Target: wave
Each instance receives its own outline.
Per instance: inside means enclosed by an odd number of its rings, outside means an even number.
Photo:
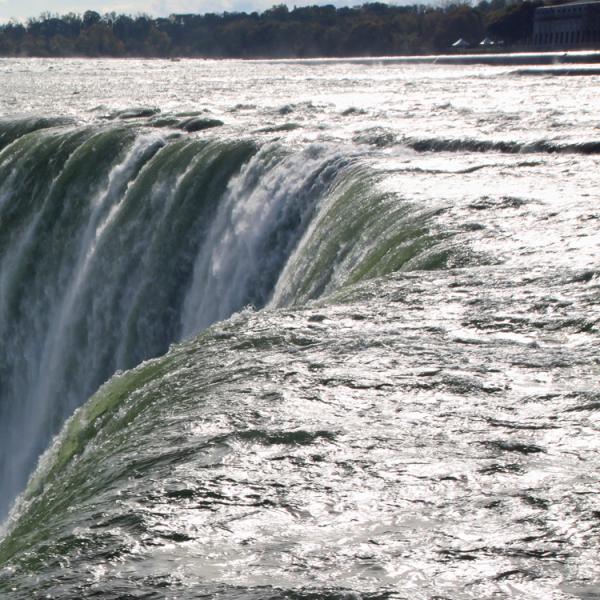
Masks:
[[[354,141],[359,144],[366,144],[377,147],[384,148],[399,146],[407,147],[417,152],[457,152],[523,154],[575,154],[592,155],[600,153],[600,140],[562,141],[554,139],[541,139],[529,141],[483,139],[471,137],[457,138],[400,136],[394,132],[377,126],[354,135]]]
[[[542,68],[538,67],[517,69],[509,73],[510,75],[525,76],[550,76],[554,77],[569,76],[596,76],[600,75],[600,69],[596,67],[585,66],[581,67],[574,66],[572,67],[560,67]]]
[[[405,145],[418,152],[494,152],[510,154],[526,154],[537,153],[560,154],[600,154],[600,140],[590,140],[574,142],[564,142],[542,139],[529,142],[478,139],[474,138],[412,138],[408,137],[400,141]]]
[[[74,120],[67,118],[34,117],[19,119],[0,119],[0,149],[22,136],[35,131],[72,124],[74,123]]]

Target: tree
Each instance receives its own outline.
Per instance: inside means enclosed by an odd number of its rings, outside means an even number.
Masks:
[[[76,42],[75,47],[76,51],[85,56],[123,56],[125,49],[123,43],[118,39],[106,24],[99,22],[86,29],[81,33]]]
[[[84,13],[83,18],[83,26],[85,29],[89,29],[101,21],[101,16],[96,11],[89,10]]]
[[[507,0],[483,0],[474,8],[460,0],[439,0],[437,7],[426,5],[400,6],[378,2],[371,2],[360,7],[302,6],[290,11],[285,4],[276,5],[262,13],[182,14],[156,19],[144,14],[128,15],[109,13],[101,17],[97,12],[88,10],[82,16],[72,13],[63,16],[47,13],[29,20],[25,25],[14,22],[0,24],[0,55],[65,56],[155,56],[264,57],[372,56],[446,51],[456,39],[461,37],[476,43],[487,34],[506,40],[507,44],[524,42],[531,34],[534,11],[542,0],[506,5]]]
[[[472,43],[476,43],[484,36],[485,30],[479,13],[475,10],[465,5],[452,7],[445,16],[438,21],[436,29],[433,36],[433,47],[438,51],[443,51],[448,49],[457,39],[462,38]]]
[[[532,36],[535,9],[539,6],[542,6],[542,2],[522,2],[511,6],[504,12],[490,22],[487,29],[490,35],[501,39],[507,43],[518,43],[527,41]]]

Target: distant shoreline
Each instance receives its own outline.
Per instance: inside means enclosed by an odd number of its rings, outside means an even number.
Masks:
[[[512,52],[508,51],[504,53],[478,53],[444,54],[392,56],[349,57],[297,58],[269,59],[252,59],[257,60],[302,63],[322,64],[341,62],[370,63],[375,62],[419,64],[461,65],[478,64],[504,66],[552,66],[578,64],[600,64],[600,51],[563,51],[541,52]],[[579,69],[583,72],[591,69]],[[570,71],[575,71],[571,67]]]
[[[0,56],[0,61],[17,60],[131,60],[144,60],[174,62],[182,60],[205,61],[233,61],[256,62],[299,63],[311,64],[362,63],[414,64],[515,66],[550,66],[555,68],[549,69],[522,69],[523,75],[600,75],[600,68],[582,66],[580,67],[569,65],[591,65],[600,64],[600,51],[508,52],[502,53],[474,53],[389,56],[339,57],[283,58],[273,58],[197,57],[193,56],[167,57],[116,57],[104,56],[94,57],[77,55],[53,57],[15,56]]]
[[[469,64],[506,65],[547,65],[600,63],[600,51],[563,51],[541,52],[509,52],[503,53],[490,54],[484,53],[478,53],[454,55],[446,55],[415,57],[401,57],[413,62],[418,62],[438,64]]]

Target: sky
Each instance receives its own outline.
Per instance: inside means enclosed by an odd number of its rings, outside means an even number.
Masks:
[[[112,12],[135,15],[142,13],[156,17],[165,16],[174,13],[195,13],[250,12],[254,11],[261,12],[277,4],[285,3],[292,8],[296,6],[320,4],[333,4],[338,6],[363,4],[366,0],[297,0],[289,2],[283,2],[279,0],[0,0],[0,22],[5,22],[12,18],[22,21],[30,17],[36,17],[45,12],[64,14],[71,12],[82,14],[87,10],[94,10],[101,14]],[[415,3],[411,0],[406,0],[406,3]]]

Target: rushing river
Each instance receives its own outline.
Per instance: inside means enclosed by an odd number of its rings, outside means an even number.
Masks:
[[[409,64],[391,60],[274,62],[9,59],[0,61],[0,516],[0,597],[69,599],[368,600],[598,600],[600,591],[600,74],[581,65],[570,77],[565,69]]]

